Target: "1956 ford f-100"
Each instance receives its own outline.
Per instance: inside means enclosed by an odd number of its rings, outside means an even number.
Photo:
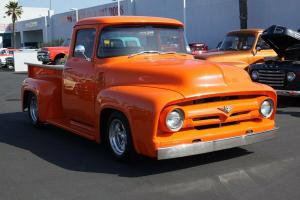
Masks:
[[[195,60],[188,52],[188,46],[185,39],[182,22],[172,19],[149,17],[105,17],[84,19],[78,22],[74,28],[70,49],[70,53],[65,66],[53,66],[29,64],[29,78],[24,80],[22,88],[23,110],[27,110],[32,123],[37,126],[44,123],[52,124],[97,142],[105,141],[114,156],[120,159],[128,159],[134,155],[139,154],[159,159],[167,159],[216,151],[245,145],[269,139],[274,136],[276,129],[274,120],[275,116],[277,100],[276,92],[269,86],[252,82],[246,71],[238,68],[205,61]]]

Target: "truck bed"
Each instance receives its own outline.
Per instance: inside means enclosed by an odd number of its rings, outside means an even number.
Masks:
[[[41,64],[25,63],[28,67],[28,77],[31,78],[41,79],[46,78],[57,78],[61,79],[62,78],[62,74],[64,67],[64,65],[45,65]]]

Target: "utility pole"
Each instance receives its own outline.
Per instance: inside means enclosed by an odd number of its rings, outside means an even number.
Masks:
[[[248,0],[239,0],[239,4],[240,18],[240,28],[243,29],[247,29],[248,25],[247,23],[248,17]]]

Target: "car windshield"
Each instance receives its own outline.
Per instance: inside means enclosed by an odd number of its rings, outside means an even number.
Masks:
[[[221,45],[219,49],[219,50],[226,51],[236,51],[245,50],[249,50],[253,47],[255,40],[255,35],[253,34],[242,34],[238,33],[240,34],[230,34],[226,36]]]
[[[133,26],[111,27],[105,28],[102,32],[98,52],[98,56],[103,58],[108,57],[122,56],[129,55],[137,55],[147,53],[189,53],[189,48],[187,43],[185,39],[183,28],[179,27],[167,26],[148,26]]]

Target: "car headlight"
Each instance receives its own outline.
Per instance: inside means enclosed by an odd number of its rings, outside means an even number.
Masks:
[[[183,111],[182,111],[179,109],[175,109],[173,110],[167,114],[166,119],[166,125],[169,130],[173,132],[179,131],[182,127],[184,122],[184,116]]]
[[[260,110],[261,115],[265,118],[269,118],[273,113],[274,108],[274,104],[272,100],[271,99],[267,99],[263,101],[261,105]]]
[[[296,78],[296,76],[294,72],[288,72],[287,75],[287,79],[290,83],[291,82]]]
[[[251,78],[254,80],[258,80],[259,76],[259,75],[258,71],[254,70],[253,70],[251,74]]]

